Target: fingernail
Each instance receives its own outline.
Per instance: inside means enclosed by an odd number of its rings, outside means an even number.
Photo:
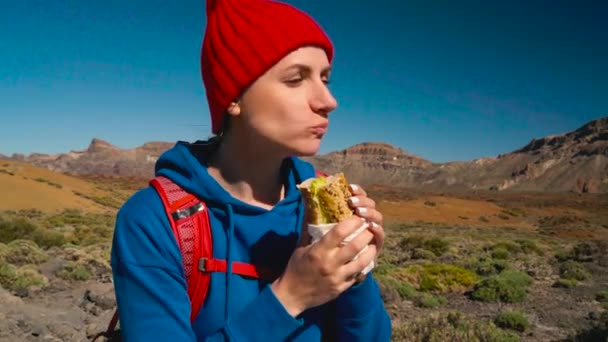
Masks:
[[[367,213],[367,208],[363,207],[358,207],[356,210],[359,215],[363,215]]]
[[[354,205],[358,204],[360,200],[359,199],[358,197],[353,197],[355,196],[349,198],[350,203]]]
[[[355,184],[350,184],[351,191],[355,192],[356,191],[359,189],[359,186]]]
[[[375,229],[380,227],[381,226],[374,222],[371,222],[372,228],[373,228]]]

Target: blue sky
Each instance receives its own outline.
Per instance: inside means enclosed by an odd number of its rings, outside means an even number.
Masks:
[[[311,14],[326,30],[337,48],[331,87],[341,107],[332,114],[330,131],[322,144],[322,154],[365,141],[384,141],[436,162],[466,160],[508,152],[527,144],[532,138],[570,131],[591,120],[608,115],[608,1],[421,1],[289,0],[293,4]],[[205,24],[204,1],[112,0],[0,1],[0,153],[57,153],[86,148],[93,136],[127,149],[149,141],[195,140],[208,137],[210,130],[207,107],[199,69],[199,51]]]

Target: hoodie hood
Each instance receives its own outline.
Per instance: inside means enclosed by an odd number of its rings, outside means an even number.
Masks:
[[[231,206],[236,213],[252,215],[260,214],[268,210],[248,204],[234,197],[223,188],[208,172],[205,163],[211,150],[211,146],[203,142],[188,143],[180,141],[172,148],[162,154],[156,164],[155,171],[156,176],[164,176],[169,178],[186,190],[204,200],[208,206],[215,207]],[[285,159],[281,168],[281,177],[283,178],[286,190],[285,197],[272,210],[279,211],[290,204],[301,201],[301,196],[295,185],[303,181],[302,176],[312,177],[315,173],[311,165],[296,158],[292,157]]]

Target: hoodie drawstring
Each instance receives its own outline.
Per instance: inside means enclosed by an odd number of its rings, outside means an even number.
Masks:
[[[304,219],[304,205],[302,196],[300,196],[300,198],[298,202],[297,211],[297,217],[296,224],[294,228],[294,231],[298,237],[296,241],[296,247],[299,243],[299,241],[307,228],[302,226]]]
[[[224,320],[227,321],[229,316],[229,311],[230,305],[229,301],[230,295],[230,281],[232,273],[232,267],[231,244],[234,232],[234,215],[232,206],[229,204],[226,205],[226,210],[228,221],[227,244],[227,259],[226,286],[225,311],[225,315]]]

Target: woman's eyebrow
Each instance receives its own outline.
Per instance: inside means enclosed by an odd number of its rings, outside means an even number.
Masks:
[[[307,73],[311,73],[313,69],[309,66],[304,64],[297,63],[292,65],[291,65],[284,70],[284,71],[288,71],[292,69],[295,69],[303,71]],[[330,67],[332,66],[327,66],[320,72],[323,74],[330,73],[332,68]]]

